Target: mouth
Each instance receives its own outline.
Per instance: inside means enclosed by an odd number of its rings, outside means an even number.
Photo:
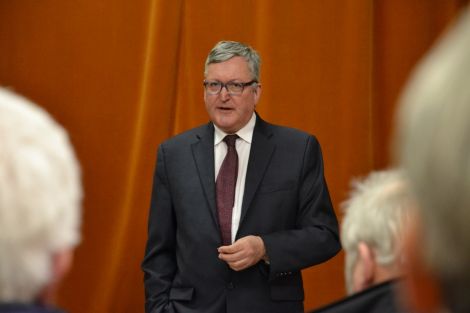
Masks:
[[[218,110],[225,112],[229,112],[234,110],[234,108],[228,107],[217,107]]]

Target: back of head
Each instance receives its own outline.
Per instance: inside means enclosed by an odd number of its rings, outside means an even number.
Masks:
[[[436,275],[443,286],[447,303],[456,312],[470,312],[470,300],[468,293],[470,282],[470,272],[468,268],[470,261],[470,188],[470,11],[467,10],[455,26],[437,44],[419,66],[412,77],[402,98],[398,121],[396,144],[397,157],[406,170],[419,203],[419,215],[422,220],[423,230],[423,256],[426,263]]]
[[[39,292],[51,281],[51,259],[57,251],[74,247],[79,242],[80,212],[82,193],[80,179],[79,167],[65,130],[59,125],[43,110],[26,99],[0,88],[0,302],[30,302],[35,300]]]
[[[373,172],[363,180],[353,181],[353,187],[349,199],[342,204],[344,215],[341,227],[341,241],[346,256],[345,267],[346,285],[349,293],[354,293],[353,271],[359,259],[359,243],[365,243],[374,253],[375,262],[380,266],[388,270],[390,276],[396,276],[395,269],[399,263],[400,248],[403,226],[408,214],[411,199],[402,174],[399,170],[388,170],[386,171]]]
[[[261,62],[258,53],[251,47],[242,43],[237,42],[233,41],[219,41],[213,48],[210,52],[206,60],[205,65],[205,77],[207,73],[207,68],[209,64],[223,62],[237,56],[245,58],[248,63],[249,68],[253,76],[253,79],[259,82],[260,70],[260,66]]]

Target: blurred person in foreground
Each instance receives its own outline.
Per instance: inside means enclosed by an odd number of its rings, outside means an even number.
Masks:
[[[407,277],[404,292],[412,309],[416,312],[448,312],[459,313],[470,312],[470,104],[470,11],[466,9],[449,31],[441,38],[416,69],[401,99],[395,142],[395,150],[397,159],[406,172],[412,189],[417,199],[417,205],[406,236],[405,248],[409,275]]]
[[[373,172],[363,180],[355,180],[352,184],[352,189],[349,199],[343,203],[344,215],[341,227],[341,241],[345,254],[345,274],[348,297],[318,310],[314,313],[353,312],[361,313],[372,312],[392,313],[400,311],[396,302],[395,295],[396,282],[403,274],[402,246],[404,225],[408,219],[411,202],[411,198],[404,177],[398,169]]]
[[[45,111],[26,99],[0,88],[0,313],[56,313],[61,311],[53,307],[54,295],[61,280],[71,266],[74,248],[80,240],[80,215],[82,194],[79,167],[65,130],[52,119]]]

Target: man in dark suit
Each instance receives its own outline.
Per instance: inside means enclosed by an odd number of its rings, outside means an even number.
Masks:
[[[252,48],[237,42],[225,42],[217,43],[206,60],[204,87],[205,91],[204,99],[211,122],[181,134],[163,143],[159,147],[149,219],[148,239],[145,257],[142,266],[144,273],[147,313],[181,312],[220,313],[254,313],[258,312],[283,313],[303,313],[303,291],[301,269],[326,261],[340,250],[336,217],[333,210],[323,172],[323,162],[319,144],[315,137],[294,129],[272,125],[262,120],[254,111],[261,93],[259,78],[259,56]]]

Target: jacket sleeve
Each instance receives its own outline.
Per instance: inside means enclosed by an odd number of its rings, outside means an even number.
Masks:
[[[165,164],[165,152],[163,146],[159,146],[156,166],[155,170],[148,223],[148,236],[144,259],[142,263],[142,269],[144,273],[145,297],[146,300],[145,307],[145,313],[162,313],[167,312],[169,305],[169,294],[172,282],[176,271],[175,248],[175,220],[171,195],[170,193]]]
[[[332,205],[324,176],[322,155],[320,145],[314,136],[308,136],[304,151],[303,162],[299,179],[298,196],[298,207],[293,209],[297,210],[296,224],[294,229],[277,232],[261,236],[265,244],[266,250],[270,260],[269,279],[271,280],[277,277],[291,274],[291,271],[298,271],[304,268],[321,263],[336,255],[341,248],[338,233],[338,222]]]

